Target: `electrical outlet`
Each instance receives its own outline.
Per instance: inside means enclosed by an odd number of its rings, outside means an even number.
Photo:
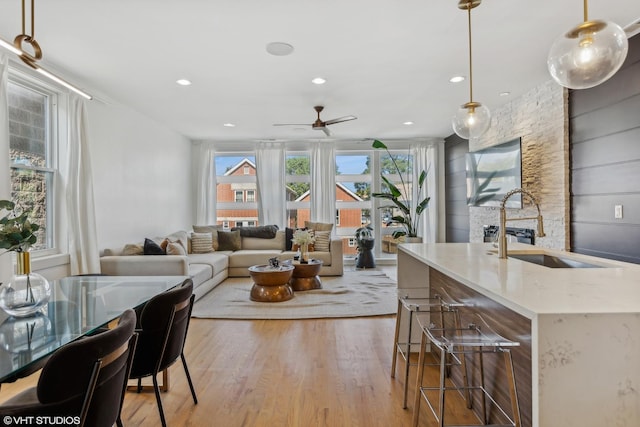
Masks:
[[[615,205],[615,210],[614,215],[615,219],[622,219],[623,217],[623,206],[621,205]]]

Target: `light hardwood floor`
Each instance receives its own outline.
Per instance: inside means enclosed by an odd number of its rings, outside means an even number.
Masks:
[[[396,378],[390,378],[395,315],[366,318],[252,321],[203,319],[192,319],[185,352],[200,403],[194,406],[180,361],[170,368],[170,390],[162,395],[168,425],[172,427],[197,426],[217,426],[224,427],[247,426],[266,427],[283,426],[372,427],[411,426],[413,390],[409,391],[409,409],[402,410],[403,366],[401,357]],[[159,418],[153,392],[127,392],[122,415],[125,426],[158,426]],[[14,384],[2,385],[0,401],[35,381],[32,377]],[[423,404],[420,426],[431,426],[435,423]],[[415,368],[411,369],[410,385],[414,380]]]

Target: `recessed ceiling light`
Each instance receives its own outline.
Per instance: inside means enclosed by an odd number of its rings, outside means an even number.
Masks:
[[[466,79],[465,76],[454,76],[448,80],[453,83],[458,83],[464,81]]]
[[[267,52],[273,55],[278,56],[285,56],[291,54],[294,50],[293,46],[287,43],[281,42],[274,42],[267,44],[266,48]]]
[[[510,95],[511,93],[508,91],[503,91],[505,92],[501,92],[498,94],[502,97],[505,97]]]
[[[321,77],[317,77],[313,79],[312,78],[312,83],[316,84],[317,85],[321,85],[325,83],[326,83],[326,79],[325,79]]]
[[[228,127],[235,127],[236,125],[232,123],[224,123],[223,126]]]
[[[412,121],[407,121],[402,124],[405,125],[409,126],[414,124],[414,122]]]
[[[192,84],[193,83],[189,80],[185,79],[180,79],[176,81],[177,84],[183,86],[188,86]]]

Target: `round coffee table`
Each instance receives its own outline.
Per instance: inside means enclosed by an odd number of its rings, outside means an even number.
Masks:
[[[293,291],[289,283],[294,267],[292,266],[283,266],[276,268],[266,265],[256,265],[248,268],[250,275],[254,282],[250,294],[250,299],[254,301],[263,302],[280,302],[290,300],[294,295]]]
[[[294,291],[304,291],[314,289],[322,289],[322,284],[318,274],[323,264],[322,260],[312,260],[305,264],[301,263],[293,263],[294,270],[291,278],[289,282]]]

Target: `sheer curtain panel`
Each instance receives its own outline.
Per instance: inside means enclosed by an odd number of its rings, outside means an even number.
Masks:
[[[316,222],[335,223],[336,215],[336,190],[335,177],[336,173],[335,160],[335,143],[332,141],[315,141],[313,145],[311,161],[311,220]],[[335,233],[335,226],[332,231]]]
[[[66,174],[66,205],[67,209],[69,249],[71,274],[87,274],[100,272],[99,252],[97,238],[90,152],[87,137],[87,113],[84,101],[78,95],[70,95],[69,104],[70,108],[69,115],[68,162]]]
[[[421,142],[411,144],[411,153],[414,160],[413,175],[413,190],[412,199],[416,204],[429,195],[430,199],[428,206],[423,213],[420,219],[418,227],[418,235],[423,236],[423,243],[433,243],[437,241],[438,219],[438,187],[437,183],[438,175],[438,144],[430,142]],[[428,173],[420,197],[417,195],[418,187],[418,177],[423,169]]]
[[[217,198],[216,173],[214,157],[215,149],[212,144],[202,143],[194,145],[194,153],[195,157],[193,161],[195,174],[196,202],[196,224],[201,225],[211,225],[216,224],[217,219],[216,204]]]
[[[269,225],[274,224],[283,230],[286,224],[285,175],[285,154],[284,145],[280,142],[259,142],[256,148],[256,158],[257,168],[256,175],[258,195],[258,220],[260,225]]]

